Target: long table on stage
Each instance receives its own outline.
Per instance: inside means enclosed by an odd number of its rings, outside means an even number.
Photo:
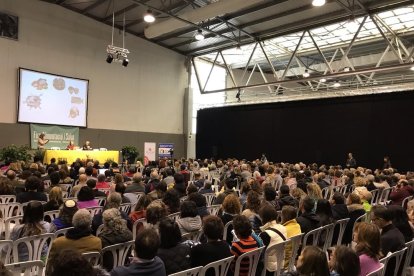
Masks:
[[[114,162],[119,162],[119,151],[98,151],[94,150],[90,151],[78,150],[46,150],[45,153],[43,163],[50,163],[51,158],[55,158],[57,162],[62,161],[66,161],[69,165],[73,163],[76,159],[87,160],[98,160],[102,164],[109,160],[116,161]]]

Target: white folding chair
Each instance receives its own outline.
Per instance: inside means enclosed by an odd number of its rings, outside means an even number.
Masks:
[[[23,215],[23,211],[22,204],[14,202],[9,202],[11,203],[4,204],[0,204],[0,209],[2,216],[3,223],[6,219],[7,219],[13,216],[18,216]]]
[[[325,233],[324,241],[322,241],[321,240],[321,236],[319,236],[318,244],[320,244],[323,242],[323,244],[322,249],[325,253],[330,246],[331,246],[334,232],[335,227],[334,223],[323,226],[322,229],[321,234],[324,233]]]
[[[44,219],[45,221],[49,221],[51,222],[56,218],[59,216],[59,212],[61,211],[58,210],[54,210],[52,211],[48,211],[44,213]],[[49,218],[49,220],[46,219]]]
[[[355,220],[352,231],[352,235],[355,231],[355,228],[357,223],[366,221],[367,214],[364,214],[362,215]]]
[[[172,219],[170,220],[176,221],[180,218],[181,214],[180,212],[176,212],[176,213],[171,214],[166,217],[170,219]]]
[[[325,199],[329,199],[331,187],[326,187],[322,189],[322,195],[324,198]]]
[[[228,230],[230,226],[233,227],[233,223],[234,222],[230,221],[224,226],[223,239],[221,240],[226,241],[227,239]]]
[[[234,275],[239,275],[240,273],[241,262],[246,260],[248,258],[249,266],[247,275],[255,275],[257,269],[258,263],[260,259],[261,253],[264,249],[265,247],[263,246],[261,247],[245,253],[237,257],[237,259],[235,265],[235,271]]]
[[[7,269],[11,272],[13,276],[42,276],[45,265],[44,265],[43,261],[39,260],[35,260],[33,261],[19,262],[5,265],[6,269]]]
[[[207,203],[207,207],[212,206],[214,201],[216,198],[216,197],[215,193],[205,193],[207,194],[203,194],[206,199]]]
[[[275,244],[267,248],[265,252],[264,259],[264,267],[261,275],[264,276],[266,275],[266,265],[268,262],[269,256],[275,255],[276,259],[276,269],[273,275],[276,276],[281,276],[284,268],[285,246],[291,241],[289,240],[285,240],[285,241]]]
[[[94,216],[100,213],[101,211],[102,213],[103,207],[101,206],[97,207],[99,206],[95,207],[92,207],[86,208],[91,214],[91,216]]]
[[[378,270],[373,271],[366,275],[367,276],[383,276],[383,275],[385,272],[385,268],[384,264],[381,263],[380,266],[381,264],[380,268],[376,269]]]
[[[370,191],[372,196],[370,204],[372,205],[376,205],[378,202],[380,194],[380,190],[378,189],[373,189],[375,190]]]
[[[99,263],[101,256],[102,255],[98,252],[86,252],[81,255],[86,259],[87,259],[89,263],[90,263],[94,266],[97,266]]]
[[[217,216],[218,213],[221,207],[221,205],[212,205],[207,207],[208,212],[212,215]]]
[[[97,236],[102,232],[104,225],[105,224],[101,224],[97,229],[96,232],[96,236]]]
[[[9,264],[13,246],[13,241],[11,240],[1,240],[0,243],[0,259],[3,263],[4,264]]]
[[[384,269],[385,273],[387,271],[387,267],[390,260],[395,258],[395,262],[394,273],[393,275],[398,275],[398,271],[400,267],[401,262],[405,252],[406,252],[407,248],[407,247],[402,248],[404,249],[391,253],[393,254],[388,254],[388,255],[381,259],[380,258],[380,263],[384,264]]]
[[[405,256],[405,260],[403,270],[403,274],[405,271],[407,275],[408,274],[414,275],[411,271],[411,261],[413,256],[414,246],[414,240],[408,241],[410,242],[405,243],[405,245],[407,249]]]
[[[65,236],[68,230],[75,228],[73,227],[67,227],[69,228],[64,228],[57,230],[54,234],[55,239],[62,236]]]
[[[119,209],[124,212],[124,213],[129,214],[131,210],[131,203],[124,203],[120,205]]]
[[[388,201],[389,195],[391,192],[393,188],[391,187],[389,188],[387,188],[383,189],[381,193],[380,194],[379,199],[377,203],[377,204],[386,205],[387,201]]]
[[[302,239],[304,234],[302,232],[301,234],[294,236],[290,237],[289,241],[292,243],[292,254],[289,260],[288,271],[291,272],[295,271],[295,267],[296,259],[299,253],[299,247],[300,249]]]
[[[132,230],[133,236],[133,240],[135,240],[138,232],[138,228],[140,227],[145,228],[147,225],[148,224],[146,218],[142,218],[137,220],[136,220],[133,225],[133,232]]]
[[[19,257],[19,250],[26,248],[28,255],[28,261],[41,260],[42,254],[43,249],[46,243],[50,245],[54,238],[54,234],[47,233],[49,234],[44,234],[33,236],[25,237],[18,239],[13,242],[13,262],[20,262]],[[49,245],[46,257],[49,255],[50,247]]]
[[[0,195],[0,204],[5,204],[13,202],[16,202],[16,196],[14,195]]]
[[[200,239],[203,233],[201,229],[197,231],[195,231],[189,232],[182,235],[182,238],[184,238],[188,240],[191,240],[196,242],[200,241]]]
[[[172,274],[169,274],[169,276],[198,276],[200,274],[201,270],[204,267],[200,266],[198,267],[197,267],[186,270]]]
[[[338,235],[336,243],[337,246],[341,245],[342,243],[343,236],[347,225],[350,219],[351,218],[346,218],[344,219],[343,219],[336,221],[334,225],[334,229],[339,229]],[[331,245],[329,246],[332,246],[332,242]]]
[[[13,228],[17,225],[21,225],[22,223],[23,216],[21,215],[19,216],[14,216],[6,219],[4,223],[5,237],[6,240],[8,240],[10,239],[10,235]]]
[[[402,207],[405,211],[407,208],[408,202],[414,198],[414,196],[409,196],[405,198],[404,199],[402,202]]]
[[[181,203],[187,200],[188,197],[186,196],[184,196],[180,198],[180,203]]]
[[[303,239],[303,242],[302,242],[304,246],[308,245],[312,245],[317,246],[319,241],[319,238],[321,233],[324,228],[325,227],[319,227],[306,233]],[[311,237],[312,239],[312,243],[308,243],[308,241]]]
[[[134,244],[134,240],[126,242],[109,246],[106,247],[101,250],[101,264],[103,264],[104,258],[104,256],[106,252],[110,252],[112,254],[113,262],[113,267],[123,266],[125,263],[129,253],[130,253],[132,248]]]
[[[212,270],[214,270],[214,275],[217,276],[226,276],[231,263],[233,261],[234,257],[235,256],[232,256],[227,258],[210,263],[203,267],[200,273],[200,276],[205,276],[207,271]]]
[[[98,201],[98,205],[102,207],[104,207],[106,203],[106,197],[96,197],[98,198],[94,198]]]
[[[58,184],[59,186],[62,190],[62,192],[67,192],[65,193],[69,194],[72,188],[72,184]]]

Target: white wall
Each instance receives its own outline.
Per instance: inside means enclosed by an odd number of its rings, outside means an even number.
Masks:
[[[19,16],[19,41],[0,38],[0,79],[2,83],[0,90],[0,123],[16,123],[17,97],[17,68],[21,67],[58,74],[89,79],[89,101],[88,128],[183,134],[183,98],[185,89],[188,85],[187,74],[184,64],[184,56],[128,34],[126,40],[126,47],[132,52],[129,56],[130,63],[126,69],[119,64],[106,64],[106,47],[111,41],[111,27],[53,4],[31,0],[0,0],[0,10]],[[122,37],[116,32],[115,45],[122,46]]]

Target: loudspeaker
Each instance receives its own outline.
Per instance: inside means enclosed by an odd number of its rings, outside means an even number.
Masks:
[[[19,17],[1,12],[0,13],[0,37],[3,37],[16,40],[18,39],[18,18]]]

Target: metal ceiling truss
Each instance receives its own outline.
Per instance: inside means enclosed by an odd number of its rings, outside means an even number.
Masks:
[[[364,17],[358,27],[352,39],[349,43],[323,49],[318,46],[317,41],[310,29],[298,34],[299,38],[293,52],[283,48],[284,54],[273,58],[263,45],[265,41],[259,41],[252,45],[251,52],[245,66],[240,68],[232,68],[226,60],[222,50],[217,51],[214,61],[204,84],[201,83],[201,78],[196,66],[197,58],[193,57],[192,62],[201,93],[204,94],[231,91],[239,91],[239,97],[248,89],[264,87],[272,94],[278,94],[279,90],[288,91],[292,85],[298,87],[306,85],[310,91],[314,91],[331,89],[333,81],[341,81],[346,85],[347,81],[361,87],[374,85],[379,82],[374,78],[378,71],[384,73],[405,71],[413,65],[414,47],[410,45],[405,45],[399,34],[393,31],[384,21],[379,19],[374,13]],[[372,21],[381,35],[374,40],[384,41],[385,48],[376,64],[362,66],[355,64],[350,56],[353,47],[358,40],[359,35],[364,25]],[[225,68],[231,80],[232,86],[216,90],[206,90],[209,82],[214,81],[210,77],[215,66],[220,66]],[[321,63],[310,65],[304,63],[301,58],[316,53],[321,57]],[[301,51],[301,45],[305,37],[309,37],[314,45],[314,49]],[[261,76],[264,82],[251,84],[251,79],[255,73]],[[282,59],[289,60],[283,70],[277,71],[274,67],[284,65],[277,61]],[[242,70],[244,71],[238,81],[234,76],[234,70]],[[313,74],[309,77],[303,77],[304,70],[311,70]],[[327,57],[323,50],[333,52],[332,58]],[[255,58],[259,49],[263,54],[264,58]],[[371,43],[370,39],[358,43]],[[322,78],[329,81],[325,83],[320,82]],[[390,50],[394,55],[389,55]],[[220,63],[219,56],[223,62]],[[385,65],[385,57],[387,57]]]

